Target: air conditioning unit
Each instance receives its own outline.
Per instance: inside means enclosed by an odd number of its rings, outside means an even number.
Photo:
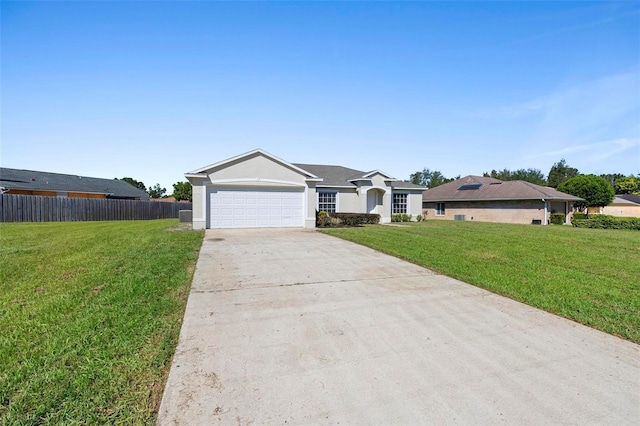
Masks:
[[[466,217],[466,215],[454,215],[454,220],[459,221],[465,221]]]

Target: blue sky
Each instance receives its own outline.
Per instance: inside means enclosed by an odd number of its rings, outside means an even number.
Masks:
[[[0,164],[4,167],[31,169],[109,178],[130,176],[150,186],[158,182],[169,190],[187,172],[259,147],[289,162],[335,164],[363,170],[380,169],[401,180],[425,167],[442,171],[447,176],[478,174],[495,169],[540,168],[546,175],[552,164],[563,158],[583,173],[640,173],[640,2],[5,2],[1,2],[1,131]]]

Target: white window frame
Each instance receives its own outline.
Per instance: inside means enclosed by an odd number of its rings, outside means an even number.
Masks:
[[[318,211],[324,211],[328,213],[333,213],[338,211],[338,191],[332,191],[322,190],[317,192],[317,200],[316,207]],[[331,201],[327,201],[321,202],[321,196],[328,195],[333,197],[333,203],[334,205],[333,210],[324,208],[320,208],[321,203],[324,205],[331,204]]]
[[[438,202],[440,203],[436,203],[436,209],[435,207],[436,215],[437,216],[445,216],[446,209],[445,204],[444,202]]]
[[[409,210],[409,193],[392,193],[392,214],[407,214]],[[400,198],[404,197],[404,202],[396,202],[396,196],[400,197]],[[405,211],[399,211],[403,209]]]

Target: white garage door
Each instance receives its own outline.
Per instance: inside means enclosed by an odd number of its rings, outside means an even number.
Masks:
[[[303,190],[294,191],[278,190],[219,190],[214,189],[210,196],[210,228],[241,228],[264,227],[303,227]]]

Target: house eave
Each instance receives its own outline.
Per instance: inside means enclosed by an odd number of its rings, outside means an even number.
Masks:
[[[471,202],[494,201],[557,201],[566,201],[570,202],[575,201],[580,201],[584,199],[578,198],[570,198],[572,199],[553,197],[524,197],[522,198],[480,198],[454,199],[450,198],[428,199],[423,199],[422,202]]]

